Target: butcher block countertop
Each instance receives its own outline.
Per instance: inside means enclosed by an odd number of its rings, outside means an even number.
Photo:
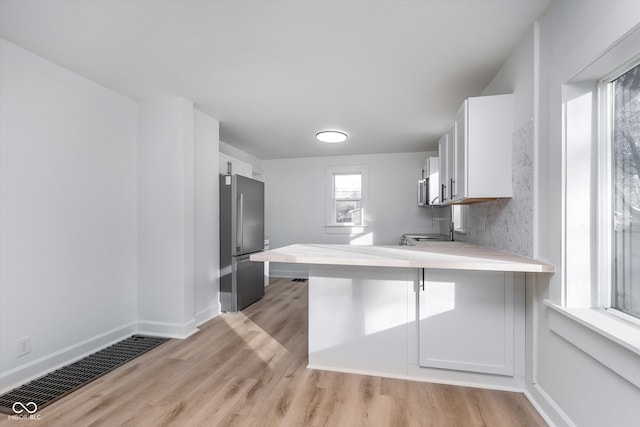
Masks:
[[[318,244],[295,244],[250,255],[252,261],[293,263],[308,264],[364,266],[440,269],[524,272],[539,272],[552,273],[556,270],[553,265],[525,257],[465,242],[422,242],[416,246],[373,246]]]

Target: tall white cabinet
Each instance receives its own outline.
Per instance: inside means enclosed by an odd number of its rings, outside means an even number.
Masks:
[[[451,128],[439,141],[439,146],[441,177],[441,198],[444,204],[465,204],[492,199],[512,197],[512,137],[513,105],[512,94],[491,96],[472,97],[465,100],[458,112]]]

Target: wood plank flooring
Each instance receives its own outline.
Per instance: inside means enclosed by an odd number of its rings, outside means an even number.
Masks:
[[[172,340],[119,368],[39,412],[40,420],[9,420],[1,414],[0,425],[42,426],[294,426],[542,426],[546,424],[522,394],[338,373],[307,369],[307,284],[279,278],[271,283],[263,299],[240,313],[221,315],[201,326],[200,332],[185,340]]]

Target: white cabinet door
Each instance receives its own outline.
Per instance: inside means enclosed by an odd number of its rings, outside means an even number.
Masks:
[[[467,172],[467,109],[468,103],[466,99],[462,106],[459,110],[456,116],[454,127],[453,162],[453,166],[454,170],[450,179],[450,199],[455,202],[463,199],[467,197],[466,186]]]
[[[466,116],[466,136],[467,164],[466,168],[467,180],[467,199],[505,198],[512,197],[512,169],[513,107],[512,95],[497,95],[494,96],[475,97],[467,99],[468,109]]]
[[[512,95],[498,95],[467,98],[456,115],[453,128],[447,132],[445,141],[441,138],[439,146],[440,162],[440,166],[447,168],[442,181],[446,193],[443,199],[443,204],[459,203],[464,204],[491,199],[512,197],[512,139],[513,117]]]
[[[252,166],[249,164],[244,162],[238,161],[237,160],[234,164],[235,168],[236,166],[236,171],[235,173],[251,178],[253,178],[252,170]]]
[[[449,200],[448,184],[450,179],[451,168],[450,159],[450,137],[452,133],[451,131],[441,136],[439,143],[438,149],[439,153],[439,182],[440,180],[439,199],[441,204],[446,204]]]
[[[515,315],[514,290],[514,274],[501,272],[448,270],[426,270],[424,289],[418,292],[419,366],[513,376],[514,372],[514,319]]]

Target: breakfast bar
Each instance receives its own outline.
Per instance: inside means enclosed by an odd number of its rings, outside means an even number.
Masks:
[[[309,368],[508,390],[522,390],[524,386],[525,284],[529,273],[554,273],[554,266],[533,259],[463,242],[427,242],[414,246],[361,246],[318,244],[296,244],[252,255],[251,260],[307,264],[309,268]]]

